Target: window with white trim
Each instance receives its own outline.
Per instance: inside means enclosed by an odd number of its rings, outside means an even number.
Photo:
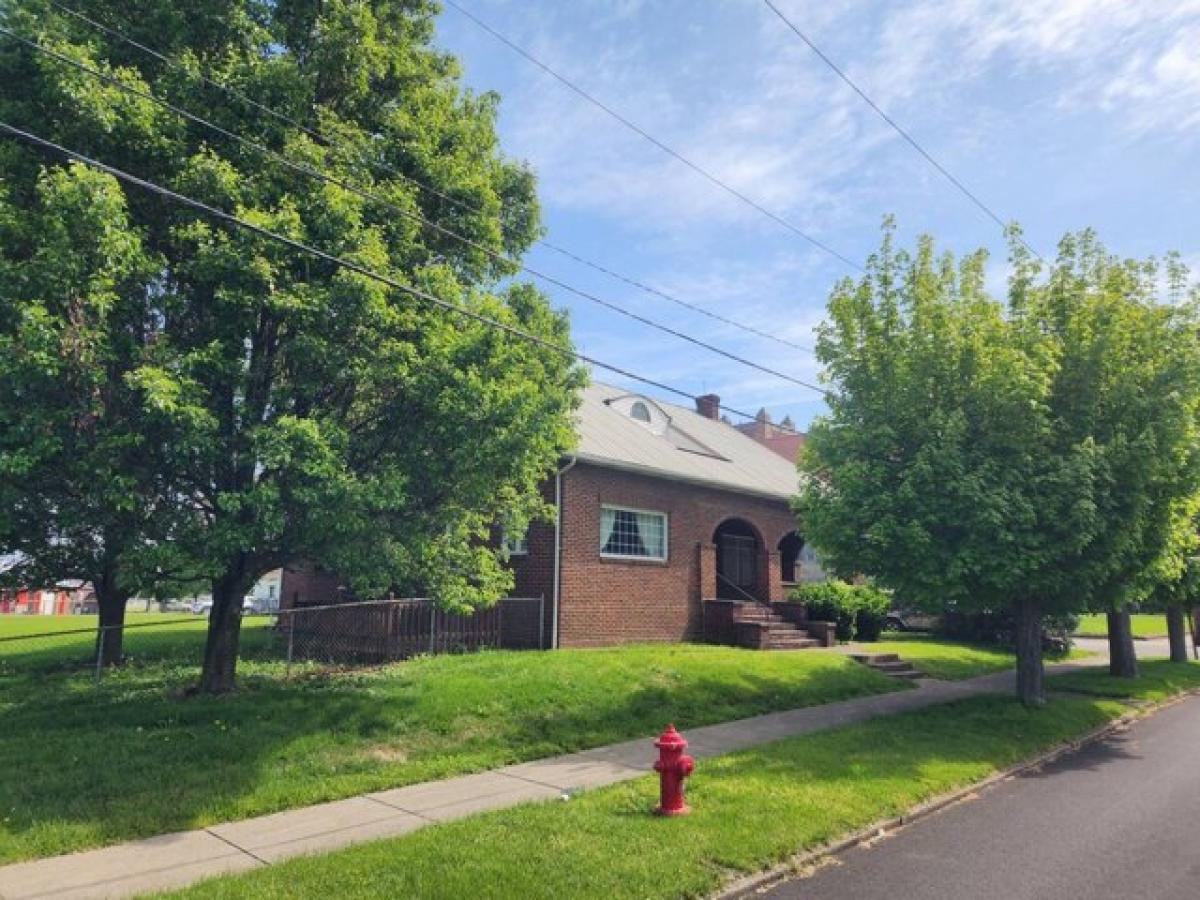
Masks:
[[[504,532],[502,539],[502,545],[507,557],[528,555],[528,547],[527,534],[514,535]]]
[[[601,509],[600,552],[602,556],[609,556],[655,560],[667,560],[667,517],[665,513],[604,505]]]

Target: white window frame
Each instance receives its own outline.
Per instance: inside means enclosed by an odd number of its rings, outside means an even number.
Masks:
[[[660,510],[644,509],[621,505],[603,503],[600,507],[601,513],[598,519],[598,524],[602,527],[604,511],[625,512],[637,514],[658,516],[663,520],[663,556],[634,555],[604,552],[604,536],[601,529],[599,547],[600,557],[607,560],[628,561],[642,561],[664,563],[669,561],[670,547],[670,514]]]
[[[505,550],[507,557],[528,556],[528,532],[519,537],[505,532],[502,534],[501,545]]]

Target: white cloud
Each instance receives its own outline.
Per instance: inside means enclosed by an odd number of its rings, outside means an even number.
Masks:
[[[522,5],[492,5],[496,20],[535,55],[724,181],[820,238],[875,218],[907,183],[926,188],[938,178],[757,0],[731,0],[686,17],[669,14],[687,5],[589,1],[582,6],[539,5],[536,15],[512,15]],[[1045,75],[1041,100],[1066,113],[1097,110],[1111,119],[1113,129],[1135,138],[1157,128],[1196,134],[1200,111],[1200,0],[1036,0],[999,4],[991,0],[916,0],[910,3],[839,6],[814,0],[784,0],[783,8],[869,92],[955,169],[1013,116],[1002,103],[1006,77]],[[777,227],[528,64],[503,52],[519,74],[518,89],[505,94],[506,149],[535,163],[547,201],[556,208],[600,215],[645,235],[683,229],[693,233],[736,225],[778,235]],[[722,23],[740,26],[740,33],[716,34]],[[982,85],[987,97],[967,96]]]
[[[1039,73],[1055,77],[1054,100],[1062,110],[1099,109],[1112,115],[1114,129],[1139,136],[1156,126],[1183,133],[1194,127],[1200,100],[1200,3],[1195,0],[1024,0],[1020,3],[998,4],[984,0],[931,0],[906,5],[885,19],[878,51],[854,67],[878,101],[893,103],[951,102],[959,87],[990,72]]]
[[[808,0],[777,1],[872,96],[1002,215],[1020,211],[1047,220],[1044,251],[1070,216],[1093,215],[1077,198],[1091,195],[1091,179],[1108,177],[1097,148],[1152,137],[1188,145],[1200,130],[1200,0],[1021,0],[917,0],[844,5]],[[993,248],[987,287],[1003,297],[1007,267],[999,230],[981,217],[756,0],[695,4],[693,0],[582,0],[574,4],[473,0],[474,7],[536,56],[731,185],[842,251],[872,246],[881,212],[900,210],[903,242],[918,228],[938,231],[940,246]],[[532,161],[557,240],[669,292],[799,343],[811,344],[831,280],[845,271],[503,48],[487,44],[505,82],[502,115],[505,151]],[[693,390],[714,390],[735,405],[810,408],[816,406],[804,391],[657,334],[634,329],[582,305],[576,320],[576,337],[592,354]],[[597,293],[808,380],[815,380],[817,364],[807,357],[606,281]],[[1094,167],[1083,176],[1066,168],[1091,158]],[[563,239],[560,222],[579,231]]]

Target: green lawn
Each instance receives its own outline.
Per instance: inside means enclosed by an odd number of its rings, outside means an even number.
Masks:
[[[127,642],[135,664],[94,684],[86,665],[90,636],[56,636],[33,644],[0,642],[0,863],[50,855],[168,831],[186,829],[652,734],[672,720],[682,728],[904,688],[840,655],[812,652],[766,652],[697,645],[643,645],[615,649],[532,653],[495,652],[418,659],[373,670],[323,675],[300,667],[298,678],[285,682],[280,662],[243,662],[241,691],[230,697],[183,697],[183,690],[195,680],[204,624],[196,618],[162,629],[130,630]],[[271,639],[269,628],[260,627],[247,634],[250,657]],[[0,620],[2,627],[29,628],[30,619]],[[69,623],[42,619],[56,629]]]
[[[919,634],[886,632],[880,642],[860,645],[864,653],[895,653],[922,672],[932,677],[949,680],[961,680],[1012,668],[1015,664],[1014,654],[1004,649],[959,643]],[[1064,658],[1081,658],[1092,654],[1074,648],[1066,657],[1047,657],[1048,662],[1059,661]]]
[[[22,616],[0,615],[0,678],[7,675],[90,670],[97,620],[95,615],[63,616]],[[170,660],[181,664],[199,664],[207,622],[206,617],[177,613],[128,613],[124,649],[134,663]],[[270,618],[246,618],[244,623],[245,649],[251,655],[262,652],[269,639]]]
[[[1109,675],[1107,669],[1101,668],[1082,671],[1051,677],[1048,681],[1049,689],[1131,700],[1157,702],[1183,691],[1200,688],[1200,665],[1192,663],[1182,664],[1163,659],[1146,661],[1139,661],[1139,677],[1135,679],[1116,678]]]
[[[284,896],[458,898],[671,898],[706,896],[732,874],[759,870],[951,789],[971,783],[1036,752],[1102,724],[1128,708],[1111,698],[1058,697],[1042,710],[1028,711],[1007,698],[981,698],[779,742],[701,763],[688,791],[693,815],[666,821],[648,814],[655,802],[656,782],[650,777],[588,793],[572,800],[489,813],[329,855],[296,859],[249,875],[215,880],[183,892],[182,896],[200,898],[274,898]]]
[[[1162,637],[1167,634],[1166,617],[1160,614],[1133,614],[1131,618],[1133,634],[1135,638],[1149,638]],[[1102,614],[1088,614],[1080,617],[1079,625],[1076,630],[1077,636],[1106,638],[1108,633],[1106,616]]]

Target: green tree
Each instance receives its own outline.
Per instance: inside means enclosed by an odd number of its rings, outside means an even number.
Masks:
[[[567,357],[416,300],[361,275],[128,189],[128,231],[161,266],[144,296],[159,327],[153,350],[126,378],[141,403],[140,430],[163,430],[165,492],[184,510],[157,548],[212,576],[214,600],[200,689],[225,692],[234,682],[242,596],[262,572],[304,558],[337,568],[357,590],[429,594],[458,609],[495,601],[512,581],[489,537],[498,520],[517,530],[547,511],[538,484],[572,440],[570,417],[583,376]],[[538,207],[529,171],[501,156],[495,132],[497,97],[464,91],[455,61],[431,46],[435,5],[424,0],[206,1],[181,6],[162,0],[142,3],[134,20],[122,4],[97,0],[88,11],[181,62],[163,63],[34,1],[13,17],[21,31],[74,58],[381,198],[312,179],[75,69],[12,45],[0,50],[2,117],[258,224],[567,347],[568,325],[531,286],[509,283],[515,267],[401,214],[407,210],[446,225],[492,251],[519,253],[538,235]],[[196,71],[230,84],[337,142],[324,141],[203,85]],[[34,181],[44,167],[29,150],[9,148],[1,177]],[[451,204],[409,180],[414,179],[458,200]]]
[[[1046,279],[1014,242],[1014,267],[1007,304],[990,298],[984,288],[985,254],[976,252],[957,263],[948,255],[936,256],[931,239],[922,238],[914,254],[895,250],[890,226],[863,279],[837,285],[817,345],[830,387],[829,414],[813,424],[802,463],[807,478],[795,505],[805,531],[835,572],[869,574],[907,601],[938,609],[1009,611],[1016,623],[1018,697],[1028,705],[1044,702],[1040,623],[1045,615],[1080,611],[1097,602],[1113,603],[1119,586],[1131,584],[1160,551],[1161,498],[1179,500],[1198,488],[1193,465],[1197,388],[1194,373],[1199,367],[1190,311],[1158,308],[1144,293],[1121,302],[1117,290],[1096,296],[1089,282],[1076,279],[1079,268],[1106,259],[1089,236],[1064,241],[1062,259]],[[1138,415],[1120,410],[1136,394]],[[1106,304],[1117,304],[1107,318],[1097,315]],[[1165,342],[1157,356],[1152,351],[1155,336]],[[1177,364],[1165,358],[1174,351],[1185,355]]]
[[[123,197],[113,179],[78,166],[45,172],[33,181],[4,180],[0,191],[0,547],[19,552],[21,563],[5,574],[9,581],[37,585],[75,577],[92,582],[100,610],[97,652],[111,666],[121,662],[124,613],[128,597],[147,581],[146,566],[151,564],[147,535],[170,527],[161,505],[156,435],[144,433],[138,421],[139,400],[125,378],[144,361],[150,334],[144,297],[159,268],[130,227]]]
[[[1188,296],[1186,272],[1173,256],[1164,267],[1151,260],[1124,260],[1109,254],[1091,231],[1064,237],[1054,266],[1040,287],[1028,288],[1037,271],[1020,247],[1013,249],[1022,289],[1019,305],[1023,326],[1039,339],[1049,336],[1055,345],[1057,362],[1053,373],[1051,454],[1067,454],[1077,447],[1089,447],[1094,484],[1090,499],[1103,527],[1081,552],[1055,561],[1092,609],[1108,613],[1111,673],[1130,678],[1138,672],[1128,606],[1147,597],[1156,583],[1177,579],[1192,548],[1192,523],[1200,496],[1200,432],[1196,429],[1200,391],[1200,349],[1197,344],[1195,298]]]
[[[1174,579],[1159,581],[1150,597],[1152,608],[1165,612],[1168,630],[1169,654],[1172,662],[1187,662],[1189,658],[1187,643],[1188,618],[1194,615],[1200,593],[1200,558],[1190,557],[1183,568]]]

